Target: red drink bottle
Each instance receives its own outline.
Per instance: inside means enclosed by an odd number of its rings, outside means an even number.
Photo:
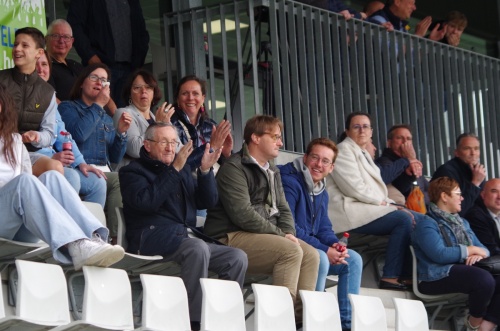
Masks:
[[[337,248],[336,246],[337,251],[342,252],[346,250],[349,236],[349,233],[345,232],[344,231],[343,237],[338,241]]]

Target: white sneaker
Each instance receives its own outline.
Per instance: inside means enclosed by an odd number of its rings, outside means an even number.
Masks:
[[[120,246],[115,245],[115,246],[108,244],[101,240],[96,240],[82,239],[68,244],[68,249],[69,253],[72,258],[75,269],[77,270],[81,269],[84,265],[90,266],[107,267],[121,260],[124,255],[124,249]]]

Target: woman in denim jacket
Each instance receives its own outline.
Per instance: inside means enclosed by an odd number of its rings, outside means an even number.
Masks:
[[[109,168],[110,163],[119,163],[125,154],[127,143],[127,131],[132,120],[131,115],[127,113],[123,113],[116,127],[113,124],[113,120],[104,109],[110,98],[109,80],[110,72],[107,66],[102,63],[95,63],[84,68],[75,82],[70,95],[71,101],[64,101],[59,104],[58,109],[65,124],[78,146],[86,161],[90,164],[97,166],[103,171],[107,181],[107,194],[105,210],[112,238],[117,236],[117,223],[115,207],[122,207],[118,175]]]
[[[458,215],[463,198],[458,183],[452,179],[445,176],[431,181],[429,188],[429,196],[431,201],[428,214],[432,219],[427,218],[417,223],[415,230],[412,235],[412,241],[418,262],[418,287],[421,292],[427,294],[465,293],[469,295],[469,308],[470,316],[466,316],[465,323],[468,330],[493,330],[500,320],[500,276],[495,278],[489,272],[472,265],[489,255],[489,251],[480,242],[471,229],[468,222]]]

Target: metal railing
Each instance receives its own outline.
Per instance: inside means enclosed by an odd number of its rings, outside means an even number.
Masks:
[[[473,132],[479,135],[482,143],[482,157],[490,177],[499,176],[499,150],[500,64],[499,60],[404,33],[387,31],[379,26],[357,20],[346,21],[337,14],[288,0],[273,0],[265,1],[249,0],[164,15],[166,45],[175,44],[176,59],[167,57],[167,98],[172,98],[175,81],[189,72],[207,79],[210,87],[206,102],[213,118],[227,117],[233,124],[236,141],[235,146],[239,146],[245,121],[253,115],[262,113],[275,115],[284,121],[284,149],[303,153],[308,142],[314,137],[327,136],[335,141],[343,130],[346,116],[353,111],[363,111],[371,114],[374,131],[373,141],[381,150],[385,145],[387,130],[394,124],[406,123],[411,125],[419,159],[425,163],[428,176],[453,155],[456,137],[463,132]],[[221,20],[221,33],[214,31],[215,20]],[[217,109],[216,100],[226,102],[222,109]],[[229,28],[229,21],[234,21],[234,29]],[[203,33],[203,22],[207,27]]]

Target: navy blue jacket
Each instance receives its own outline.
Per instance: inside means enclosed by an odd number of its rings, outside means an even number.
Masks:
[[[439,167],[434,173],[431,181],[437,178],[446,176],[451,178],[458,182],[464,199],[461,204],[461,209],[460,216],[464,217],[468,211],[474,204],[479,195],[484,182],[478,187],[472,183],[472,171],[469,165],[456,156]]]
[[[493,218],[487,209],[483,202],[482,198],[478,198],[476,202],[472,208],[470,208],[466,215],[466,219],[468,220],[471,227],[481,243],[486,246],[492,255],[500,255],[500,235],[497,227]]]
[[[407,199],[413,187],[413,182],[416,180],[420,188],[424,195],[426,204],[429,204],[428,189],[429,182],[423,176],[416,178],[415,176],[406,174],[406,169],[410,164],[408,159],[401,157],[396,154],[389,148],[385,148],[383,151],[382,156],[375,160],[376,165],[381,169],[381,175],[385,184],[391,184],[403,194]]]
[[[183,239],[187,237],[187,227],[196,227],[196,210],[208,208],[214,206],[218,199],[215,177],[212,171],[203,176],[198,170],[197,184],[192,174],[191,169],[187,164],[179,173],[173,166],[151,159],[143,146],[140,152],[140,158],[119,170],[119,175],[126,226],[126,235],[128,242],[128,251],[136,254],[147,255],[165,255],[175,252]]]
[[[329,199],[328,194],[326,190],[315,196],[313,201],[308,191],[303,175],[294,167],[293,163],[279,166],[285,196],[295,221],[296,236],[316,248],[327,252],[328,248],[338,241],[337,237],[332,229],[332,224],[328,216],[327,208]]]
[[[383,151],[382,156],[376,159],[375,163],[381,170],[381,176],[385,184],[392,184],[402,193],[406,196],[405,191],[411,190],[413,181],[415,180],[415,177],[406,175],[405,170],[410,164],[407,158],[403,158],[397,155],[389,148],[385,148]],[[400,179],[402,185],[396,185],[396,182],[399,182],[399,178],[403,175],[405,176]]]

